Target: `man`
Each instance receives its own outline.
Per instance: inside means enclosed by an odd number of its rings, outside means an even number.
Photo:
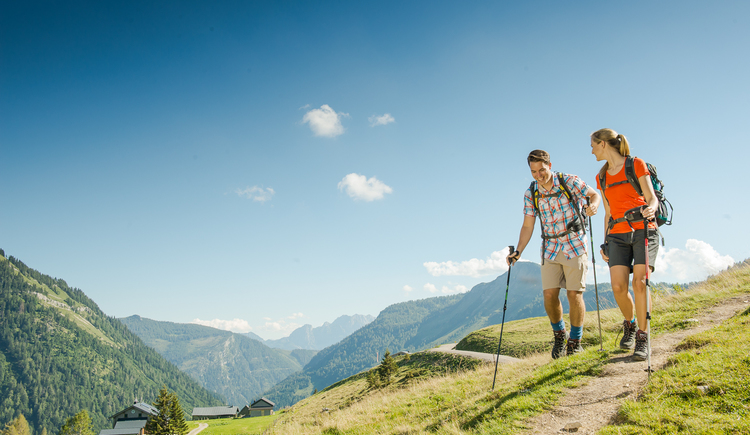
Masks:
[[[542,231],[542,263],[541,270],[545,309],[552,325],[555,340],[552,350],[552,358],[559,358],[565,349],[567,356],[583,351],[580,344],[585,313],[583,294],[586,288],[587,256],[583,211],[588,216],[595,215],[600,203],[600,196],[578,176],[551,172],[550,154],[542,150],[534,150],[529,154],[527,161],[534,180],[524,196],[524,220],[517,245],[517,250],[507,256],[506,261],[510,264],[518,260],[531,238],[538,214]],[[570,311],[571,332],[566,344],[567,335],[559,294],[561,288],[566,288]],[[584,197],[590,201],[587,207]]]

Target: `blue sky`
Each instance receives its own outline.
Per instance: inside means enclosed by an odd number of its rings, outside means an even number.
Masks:
[[[206,321],[276,339],[307,322],[316,326],[344,314],[376,314],[390,304],[470,289],[503,273],[502,249],[516,242],[522,219],[522,195],[532,179],[524,159],[531,149],[544,148],[552,155],[553,169],[580,175],[591,184],[600,165],[590,154],[589,133],[606,126],[628,136],[633,154],[656,164],[675,211],[675,224],[662,230],[666,240],[654,280],[693,281],[750,256],[742,219],[750,213],[742,191],[747,172],[746,122],[750,117],[750,62],[745,54],[750,43],[748,2],[305,2],[128,2],[3,2],[0,11],[0,248],[35,268],[83,290],[110,316],[136,315],[175,322]],[[538,262],[537,233],[523,258]],[[603,216],[594,219],[595,244],[601,243]],[[597,278],[607,280],[606,270],[600,268]]]

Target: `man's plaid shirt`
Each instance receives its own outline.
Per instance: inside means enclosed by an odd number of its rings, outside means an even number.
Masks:
[[[576,213],[574,207],[568,200],[556,173],[553,173],[553,185],[550,191],[542,188],[534,181],[539,192],[538,202],[543,231],[546,236],[564,233],[566,229],[566,223],[573,221]],[[577,233],[570,233],[559,238],[543,239],[542,246],[542,257],[553,261],[561,250],[568,260],[586,253],[586,237],[582,231]],[[563,174],[563,178],[574,199],[578,201],[583,215],[583,207],[586,203],[585,199],[587,191],[592,188],[575,175]],[[530,188],[525,191],[524,202],[524,215],[531,216],[536,216]]]

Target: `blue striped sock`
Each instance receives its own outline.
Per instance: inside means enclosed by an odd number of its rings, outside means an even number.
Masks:
[[[564,319],[556,323],[554,323],[550,322],[553,330],[554,332],[565,330],[565,324]]]
[[[582,326],[573,326],[571,325],[570,337],[568,338],[580,340],[582,336]]]

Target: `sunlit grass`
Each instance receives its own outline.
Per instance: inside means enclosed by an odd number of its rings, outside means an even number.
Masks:
[[[666,369],[656,372],[640,400],[626,402],[620,410],[620,423],[604,429],[602,434],[660,434],[683,433],[697,434],[750,433],[750,309],[741,315],[727,321],[720,326],[687,338],[678,348],[683,351],[670,359]]]
[[[231,418],[193,421],[189,422],[189,429],[194,429],[201,423],[205,423],[210,426],[199,433],[202,435],[248,435],[261,434],[268,429],[279,416],[279,413],[269,416],[242,418]]]
[[[586,352],[572,357],[552,361],[548,354],[551,336],[547,319],[539,318],[505,323],[502,354],[527,355],[522,362],[499,366],[495,390],[491,392],[494,364],[482,363],[475,367],[453,363],[452,369],[441,372],[426,370],[424,361],[415,353],[408,362],[402,360],[395,383],[380,389],[368,387],[365,373],[354,376],[300,402],[279,419],[270,432],[277,434],[510,434],[522,432],[528,419],[552,409],[568,388],[573,388],[600,374],[605,361],[621,351],[617,347],[622,317],[617,308],[601,311],[604,352],[599,352],[598,324],[595,311],[588,313],[585,326]],[[748,418],[749,406],[747,393],[750,389],[748,368],[750,364],[748,322],[743,319],[723,332],[699,334],[685,342],[683,352],[674,359],[671,369],[654,374],[643,403],[630,402],[622,409],[622,425],[606,429],[604,433],[693,433],[722,433],[728,432],[748,433],[747,422],[733,423]],[[684,292],[654,292],[653,335],[689,327],[688,320],[728,297],[750,294],[750,268],[746,265],[726,272]],[[492,353],[496,351],[499,329],[499,325],[477,331],[475,343],[482,350]],[[743,345],[728,349],[736,341],[742,341]],[[668,374],[679,367],[684,374]],[[686,395],[691,402],[680,405]],[[665,421],[672,430],[662,430]],[[531,353],[537,346],[541,353]],[[650,405],[659,402],[659,409]]]

